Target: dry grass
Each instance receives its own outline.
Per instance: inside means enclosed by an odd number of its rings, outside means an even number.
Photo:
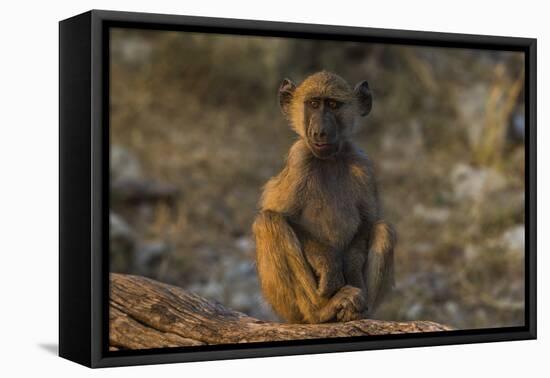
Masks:
[[[387,219],[395,224],[399,237],[396,259],[397,289],[376,316],[387,319],[427,319],[465,328],[515,325],[523,323],[523,250],[515,250],[502,243],[504,233],[524,223],[523,177],[524,153],[523,145],[509,145],[505,132],[511,115],[522,100],[523,79],[522,60],[514,53],[506,53],[309,41],[195,35],[167,32],[118,31],[113,34],[111,143],[123,146],[138,157],[147,177],[175,184],[182,193],[174,208],[159,205],[146,214],[114,203],[114,210],[124,215],[143,238],[168,242],[172,252],[154,274],[157,279],[196,289],[223,277],[228,261],[253,261],[254,251],[250,243],[250,230],[261,186],[282,167],[283,159],[294,137],[279,112],[275,95],[279,80],[288,76],[298,81],[319,68],[335,71],[352,82],[368,79],[375,96],[373,112],[358,140],[376,163]],[[459,196],[451,174],[459,163],[479,172],[494,172],[503,182],[496,188],[489,180],[469,197]],[[224,286],[222,299],[231,302],[237,296],[258,297],[257,286],[241,287],[238,276]],[[249,311],[245,300],[242,310]]]

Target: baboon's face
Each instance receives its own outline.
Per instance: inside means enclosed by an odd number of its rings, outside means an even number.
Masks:
[[[319,158],[328,158],[337,154],[340,150],[344,138],[342,132],[345,128],[345,123],[343,117],[344,113],[340,111],[342,107],[348,105],[341,101],[327,97],[311,97],[304,100],[304,116],[305,138],[307,144],[314,155]]]
[[[283,80],[279,90],[279,99],[282,111],[286,115],[295,131],[303,138],[314,156],[321,159],[326,159],[336,156],[341,150],[344,143],[358,128],[359,118],[367,115],[370,111],[372,103],[372,97],[366,81],[359,83],[354,90],[339,76],[323,71],[310,76],[298,86],[288,79]]]

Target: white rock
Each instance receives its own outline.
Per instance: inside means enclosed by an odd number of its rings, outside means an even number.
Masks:
[[[112,44],[113,52],[125,62],[131,64],[142,63],[150,60],[152,49],[151,42],[140,36],[128,36],[124,38],[114,38]]]
[[[450,216],[450,210],[446,208],[427,207],[421,204],[416,204],[413,209],[413,215],[429,223],[442,223],[448,220]]]
[[[112,145],[110,151],[110,173],[112,181],[138,179],[142,177],[142,173],[140,164],[137,158],[132,153],[122,146],[116,145]]]
[[[254,249],[254,244],[250,237],[246,237],[248,236],[244,236],[237,239],[236,239],[235,243],[238,249],[239,249],[244,252],[247,252],[252,251],[253,247]]]
[[[118,238],[122,238],[132,240],[135,238],[134,232],[129,224],[120,216],[114,212],[110,212],[109,214],[110,232],[112,237]]]
[[[418,303],[414,303],[413,305],[409,307],[410,308],[406,311],[406,315],[407,319],[411,320],[415,320],[419,317],[423,310],[423,308],[422,304]]]
[[[525,225],[517,225],[510,228],[504,232],[500,239],[501,245],[511,250],[516,251],[525,251]]]
[[[498,172],[492,169],[484,168],[475,168],[467,164],[459,163],[454,166],[451,172],[451,181],[453,185],[454,195],[457,200],[481,200],[488,194],[495,192],[505,187],[506,181],[504,177]]]
[[[464,251],[464,255],[466,260],[471,262],[472,261],[476,260],[479,256],[480,255],[480,251],[478,247],[474,245],[470,244],[469,244],[465,246]]]

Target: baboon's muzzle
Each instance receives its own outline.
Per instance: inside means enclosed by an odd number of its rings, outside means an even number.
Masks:
[[[339,140],[335,120],[328,116],[324,115],[321,117],[311,117],[307,135],[308,137],[308,145],[315,156],[319,158],[327,158],[332,156],[339,151]]]

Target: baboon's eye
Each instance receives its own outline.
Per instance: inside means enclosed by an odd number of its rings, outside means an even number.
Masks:
[[[328,103],[329,108],[334,110],[338,109],[341,105],[341,103],[335,100],[329,100]]]
[[[309,103],[309,106],[315,109],[319,108],[320,104],[321,103],[317,100],[311,100],[307,103]]]

